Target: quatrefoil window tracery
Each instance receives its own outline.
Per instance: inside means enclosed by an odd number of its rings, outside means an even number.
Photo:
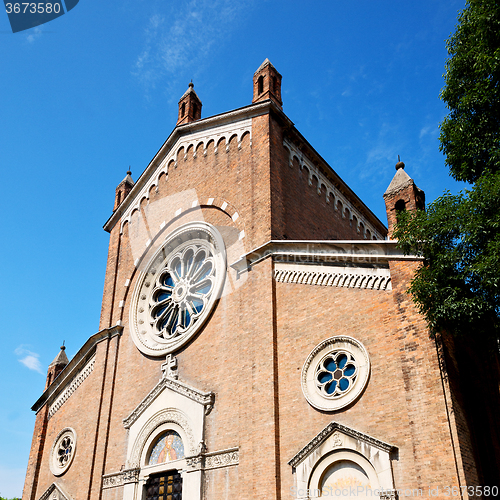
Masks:
[[[193,245],[186,248],[172,256],[167,265],[159,274],[152,293],[150,305],[151,317],[150,323],[156,335],[165,339],[170,339],[182,334],[196,322],[207,304],[214,285],[216,268],[213,257],[208,248]]]

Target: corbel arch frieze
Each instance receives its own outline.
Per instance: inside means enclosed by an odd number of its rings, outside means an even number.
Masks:
[[[370,234],[376,236],[376,239],[383,239],[376,230],[362,215],[359,211],[355,209],[347,199],[330,180],[325,177],[314,164],[305,157],[303,153],[290,142],[284,139],[283,145],[289,154],[289,165],[292,169],[294,165],[294,158],[298,162],[300,170],[306,169],[308,174],[308,184],[316,188],[318,195],[322,195],[322,188],[325,188],[326,203],[331,203],[333,198],[333,205],[336,209],[339,201],[341,202],[343,207],[349,207],[349,220],[356,216],[358,222],[357,229],[360,230],[360,224],[362,221],[365,232],[364,236],[366,236],[366,230],[369,230]]]
[[[197,156],[197,151],[200,144],[203,144],[203,155],[207,155],[207,147],[212,141],[214,144],[214,153],[218,153],[220,144],[224,144],[224,150],[228,153],[231,139],[236,136],[238,150],[241,150],[243,138],[248,134],[250,137],[250,146],[252,139],[252,119],[245,119],[237,122],[179,137],[178,139],[159,161],[158,165],[146,183],[135,197],[135,201],[128,206],[122,217],[122,227],[124,221],[128,220],[133,211],[139,208],[141,202],[145,197],[148,201],[151,188],[158,185],[160,176],[164,173],[168,177],[169,165],[173,164],[177,168],[180,159],[188,159],[188,151],[191,151],[190,155],[194,158]],[[178,155],[182,149],[182,158]]]
[[[148,420],[139,433],[134,443],[130,457],[127,464],[127,468],[131,469],[140,467],[140,460],[144,447],[152,433],[159,427],[164,424],[173,423],[178,425],[183,431],[187,439],[186,447],[190,455],[197,455],[197,448],[192,427],[188,416],[178,409],[172,408],[168,408],[158,412]]]

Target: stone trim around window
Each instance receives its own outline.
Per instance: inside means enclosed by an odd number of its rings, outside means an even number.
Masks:
[[[182,347],[201,329],[211,313],[222,292],[226,274],[226,252],[223,238],[215,227],[205,222],[192,222],[182,226],[170,233],[151,259],[138,279],[133,293],[130,311],[130,331],[133,342],[142,353],[153,356],[164,356]]]
[[[350,336],[335,336],[325,340],[315,347],[307,358],[302,369],[301,380],[302,390],[305,398],[314,408],[324,411],[336,411],[349,405],[359,398],[367,385],[370,374],[370,362],[368,354],[362,343]]]
[[[56,476],[62,475],[70,466],[75,456],[76,452],[77,439],[75,430],[69,427],[68,427],[61,430],[55,440],[52,447],[50,457],[49,464],[51,472]]]

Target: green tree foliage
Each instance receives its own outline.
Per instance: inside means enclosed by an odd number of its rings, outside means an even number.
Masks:
[[[441,93],[441,98],[449,108],[450,112],[441,125],[441,150],[446,156],[446,162],[453,177],[459,181],[474,182],[486,171],[497,171],[500,165],[500,2],[496,0],[469,0],[458,18],[459,23],[456,32],[448,39],[447,46],[449,58],[446,64],[445,85]]]
[[[449,58],[446,64],[445,85],[441,93],[441,98],[446,104],[450,112],[441,125],[441,149],[446,156],[446,162],[453,177],[459,181],[474,182],[486,171],[493,172],[499,170],[500,162],[500,2],[496,0],[469,0],[458,18],[459,23],[455,32],[447,42]]]
[[[417,272],[409,290],[433,332],[446,331],[459,335],[476,335],[497,336],[499,331],[500,291],[500,172],[489,175],[483,175],[471,190],[455,195],[447,193],[429,205],[426,212],[420,211],[415,214],[403,211],[398,217],[398,227],[395,236],[404,252],[416,254],[425,258],[424,264]]]
[[[416,274],[409,290],[421,312],[426,318],[432,332],[447,331],[456,335],[500,337],[500,86],[500,2],[496,0],[468,0],[465,9],[459,14],[459,25],[447,44],[450,57],[446,64],[445,87],[440,95],[451,112],[441,124],[441,149],[446,155],[446,162],[454,179],[470,182],[472,187],[456,195],[446,193],[428,206],[426,211],[399,213],[395,236],[404,252],[424,256],[424,264]]]

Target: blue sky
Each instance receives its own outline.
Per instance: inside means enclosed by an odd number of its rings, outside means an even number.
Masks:
[[[70,13],[39,27],[12,35],[6,13],[0,13],[0,151],[2,234],[0,273],[1,350],[0,355],[0,496],[21,495],[35,418],[30,408],[43,391],[46,369],[65,339],[69,358],[74,355],[89,336],[97,332],[109,235],[101,229],[112,210],[115,188],[130,166],[135,180],[176,125],[178,100],[192,78],[203,105],[202,118],[250,104],[252,96],[252,74],[267,56],[281,73],[284,110],[299,130],[385,224],[386,220],[382,195],[393,176],[398,153],[406,164],[406,169],[431,202],[446,189],[454,191],[462,187],[450,179],[438,146],[438,125],[447,112],[439,98],[446,55],[445,40],[454,31],[458,11],[464,7],[464,0],[421,0],[414,2],[379,0],[334,0],[311,2],[291,0],[197,0],[169,2],[162,0],[81,1]]]

